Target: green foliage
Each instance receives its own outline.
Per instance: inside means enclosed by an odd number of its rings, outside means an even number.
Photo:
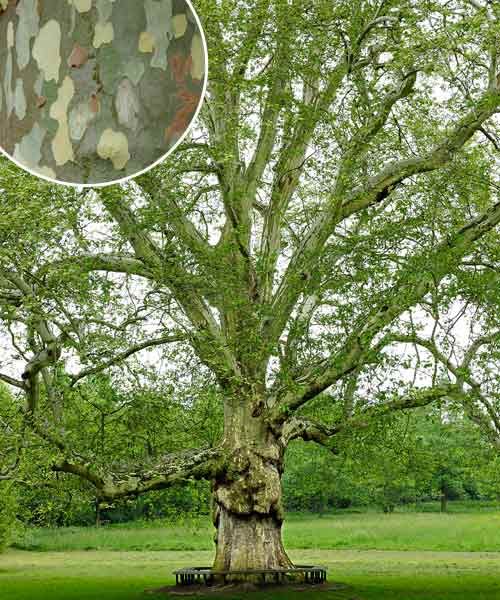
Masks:
[[[107,466],[112,465],[118,470],[132,464],[139,468],[145,468],[163,455],[179,448],[213,445],[220,436],[222,421],[219,395],[210,384],[198,387],[195,396],[193,390],[176,392],[159,378],[149,385],[129,389],[127,394],[119,392],[106,375],[91,377],[74,391],[69,390],[65,396],[66,406],[65,423],[68,433],[66,438],[79,447],[99,465]],[[91,484],[67,474],[54,472],[51,467],[55,452],[50,443],[41,441],[27,431],[25,435],[25,446],[22,459],[15,472],[20,499],[19,514],[23,522],[39,526],[94,525],[97,519],[96,492]],[[208,514],[210,510],[210,484],[205,481],[186,480],[177,486],[136,498],[118,500],[112,503],[101,503],[99,507],[99,520],[105,523],[117,523],[139,519],[171,518],[174,514],[193,515]],[[0,435],[0,444],[11,445],[14,437],[10,434]],[[15,414],[16,404],[12,402],[10,414]],[[85,428],[78,427],[81,422],[87,423]],[[3,415],[7,415],[5,404]]]
[[[497,500],[499,492],[498,456],[482,437],[479,431],[459,414],[440,415],[439,409],[420,409],[377,422],[361,434],[347,437],[341,447],[341,455],[334,455],[326,449],[302,442],[292,443],[289,449],[283,484],[287,509],[320,512],[352,506],[378,506],[386,512],[393,512],[397,506],[413,503],[420,505],[425,501],[444,499],[442,508],[446,509],[446,500],[485,499]]]
[[[14,535],[18,528],[17,517],[17,495],[13,485],[9,482],[4,481],[0,481],[0,553],[13,541]]]
[[[288,511],[327,513],[332,510],[371,506],[389,512],[413,503],[423,508],[429,500],[454,499],[496,500],[500,495],[498,458],[467,420],[450,412],[440,417],[439,410],[420,410],[379,421],[359,435],[345,437],[335,454],[320,446],[303,442],[292,442],[287,452],[283,484],[285,505]],[[86,418],[90,428],[76,441],[99,462],[113,461],[117,464],[135,455],[135,460],[147,462],[151,456],[181,446],[195,446],[200,440],[210,443],[220,435],[221,418],[218,397],[210,387],[200,389],[196,401],[189,406],[172,394],[166,398],[164,388],[128,394],[125,402],[109,385],[108,379],[89,380],[78,392],[91,400]],[[26,448],[18,472],[19,518],[25,523],[43,527],[95,525],[97,519],[95,491],[91,485],[67,474],[55,473],[50,469],[51,454],[50,446],[37,443]],[[158,519],[175,520],[180,514],[189,519],[211,514],[211,485],[204,481],[187,481],[181,485],[142,496],[103,504],[99,508],[99,520],[105,524]],[[76,403],[72,419],[83,418],[82,407]],[[334,414],[323,411],[323,417],[334,418]],[[106,417],[102,429],[102,414]],[[147,407],[156,408],[150,413]]]

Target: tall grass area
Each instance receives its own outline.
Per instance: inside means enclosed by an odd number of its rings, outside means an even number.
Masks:
[[[410,551],[500,552],[500,507],[483,506],[481,510],[470,511],[468,506],[460,507],[456,504],[450,513],[444,514],[433,512],[398,512],[391,514],[376,512],[355,513],[351,511],[320,516],[299,514],[289,514],[284,527],[284,538],[287,549],[308,549],[329,550],[342,549],[365,550]],[[27,529],[15,544],[16,549],[46,551],[106,550],[119,551],[209,551],[213,549],[213,529],[208,517],[181,519],[174,523],[170,521],[139,522],[93,528]]]

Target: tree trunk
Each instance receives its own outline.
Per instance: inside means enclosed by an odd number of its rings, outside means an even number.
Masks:
[[[95,524],[98,529],[101,525],[101,507],[99,498],[95,498]]]
[[[230,457],[230,467],[214,484],[214,522],[216,529],[216,555],[213,567],[217,570],[270,569],[292,567],[291,562],[285,551],[282,540],[283,514],[281,480],[283,469],[283,449],[274,435],[262,420],[251,416],[248,403],[227,406],[225,412],[225,439]]]
[[[282,520],[274,514],[266,516],[256,512],[249,515],[242,515],[231,511],[220,505],[217,512],[217,546],[214,570],[262,569],[273,569],[290,567],[292,564],[284,549],[281,533]]]
[[[0,5],[0,147],[29,171],[63,182],[88,184],[109,182],[137,174],[161,159],[186,131],[200,102],[205,74],[205,53],[201,31],[187,0],[156,0],[150,3],[131,0],[63,0],[48,2],[40,0],[4,0]]]
[[[446,513],[447,511],[448,502],[448,498],[446,494],[444,493],[442,493],[441,498],[441,511],[442,513]]]

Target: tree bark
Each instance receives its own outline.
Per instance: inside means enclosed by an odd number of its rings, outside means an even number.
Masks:
[[[185,133],[200,103],[205,75],[205,53],[201,31],[195,16],[186,0],[160,0],[141,2],[134,0],[61,0],[55,3],[36,0],[9,0],[0,4],[0,147],[21,165],[33,172],[61,182],[84,184],[110,182],[140,173],[161,159]]]
[[[256,512],[249,515],[242,515],[231,511],[220,505],[217,508],[217,515],[216,524],[217,528],[216,555],[213,567],[216,570],[269,569],[289,568],[293,565],[284,548],[282,540],[282,519],[274,514],[266,516]]]
[[[215,570],[266,569],[287,568],[293,566],[284,548],[282,537],[283,513],[281,479],[283,471],[283,459],[284,449],[266,423],[260,418],[251,416],[251,403],[231,403],[226,406],[225,440],[230,458],[228,470],[214,482],[214,524],[216,528],[216,554],[213,566]],[[237,576],[232,579],[246,579]]]
[[[95,525],[98,529],[101,525],[101,509],[100,502],[98,498],[96,498],[95,501]]]

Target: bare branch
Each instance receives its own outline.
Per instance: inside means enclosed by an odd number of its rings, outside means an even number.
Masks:
[[[25,385],[23,381],[18,380],[7,375],[2,373],[0,373],[0,380],[1,380],[10,385],[16,387],[20,389],[24,389]]]
[[[121,363],[131,356],[145,349],[153,347],[181,341],[188,339],[188,335],[169,335],[143,342],[135,345],[120,353],[101,364],[84,369],[78,373],[70,376],[72,386],[80,380],[90,375],[103,371],[110,367]]]

